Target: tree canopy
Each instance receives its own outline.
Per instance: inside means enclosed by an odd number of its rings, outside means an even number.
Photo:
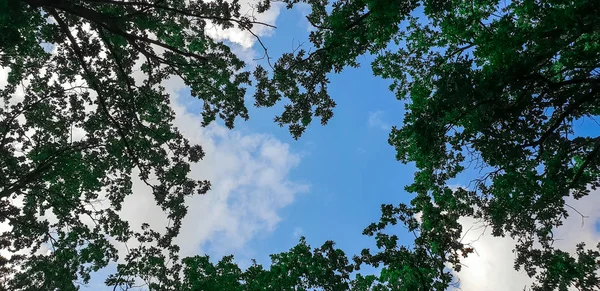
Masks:
[[[484,220],[495,236],[509,236],[517,240],[515,266],[534,278],[533,290],[600,290],[600,246],[578,245],[576,254],[553,247],[553,231],[568,215],[568,199],[583,199],[600,185],[600,137],[575,134],[575,122],[600,116],[598,92],[600,67],[600,2],[592,0],[500,1],[427,0],[423,1],[377,0],[285,0],[288,8],[303,1],[312,7],[307,19],[315,28],[308,37],[313,48],[301,48],[272,60],[262,42],[267,62],[250,71],[225,43],[211,39],[206,32],[208,24],[225,28],[237,27],[253,35],[253,26],[268,25],[240,12],[239,1],[0,0],[0,66],[9,69],[7,83],[0,91],[0,222],[8,221],[13,229],[0,235],[0,248],[19,254],[0,260],[1,274],[9,274],[5,287],[11,290],[76,290],[79,282],[88,282],[90,274],[118,260],[114,243],[135,239],[143,244],[132,250],[105,283],[115,288],[131,286],[134,278],[149,279],[151,290],[387,290],[446,290],[454,281],[451,270],[461,271],[461,260],[474,250],[461,241],[461,216]],[[180,259],[174,241],[186,212],[185,197],[208,192],[211,183],[188,178],[191,163],[199,162],[204,156],[201,146],[190,144],[173,124],[174,113],[162,81],[179,76],[203,104],[204,126],[219,118],[231,129],[238,118],[247,119],[246,89],[253,85],[255,106],[269,108],[285,98],[284,111],[274,119],[298,139],[315,117],[325,124],[333,115],[334,102],[327,92],[328,75],[359,65],[358,56],[373,54],[372,73],[392,81],[391,89],[406,107],[403,125],[393,128],[389,138],[400,162],[417,164],[414,182],[405,189],[415,196],[409,205],[383,205],[381,220],[366,227],[364,235],[374,236],[379,250],[366,250],[350,259],[330,241],[313,251],[303,240],[288,252],[272,256],[272,265],[266,269],[256,263],[243,271],[227,256],[215,265],[205,255]],[[125,197],[132,193],[132,175],[144,181],[171,222],[164,235],[144,225],[139,233],[118,215]],[[401,224],[415,235],[414,245],[398,245],[398,236],[388,234],[388,228]],[[480,170],[480,176],[468,187],[451,188],[451,181],[473,169]],[[365,276],[355,273],[365,263],[379,268],[381,274]],[[269,10],[272,1],[264,0],[254,7],[258,14]],[[108,207],[95,209],[99,199],[106,199]],[[50,254],[38,253],[45,246],[50,246]]]

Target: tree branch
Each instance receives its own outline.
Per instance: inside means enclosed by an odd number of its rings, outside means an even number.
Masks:
[[[102,90],[84,59],[82,52],[75,39],[71,33],[67,25],[54,9],[50,9],[50,13],[56,20],[64,34],[65,34],[71,43],[71,47],[85,74],[85,78],[87,81],[98,95],[98,102],[102,111],[114,126],[124,145],[126,151],[133,161],[136,166],[143,172],[148,172],[148,170],[142,165],[129,144],[126,135],[120,125],[109,112],[108,107],[104,98]],[[142,179],[144,183],[154,190],[155,186],[149,183],[146,179]]]
[[[579,181],[583,175],[586,169],[593,161],[593,160],[597,158],[600,153],[600,139],[598,140],[597,140],[595,145],[591,152],[588,154],[584,162],[574,175],[572,180],[570,184],[569,185],[568,189],[572,189]]]
[[[47,158],[42,161],[37,167],[28,173],[23,176],[22,178],[7,186],[0,192],[0,198],[8,197],[17,191],[23,188],[28,184],[38,177],[52,166],[52,161],[56,158],[70,151],[79,151],[92,148],[99,146],[99,144],[93,143],[91,144],[81,143],[74,147],[67,147],[59,150],[52,154]]]
[[[212,20],[225,21],[229,21],[244,25],[244,21],[239,19],[231,18],[227,18],[215,16],[208,16],[194,13],[167,6],[157,4],[163,1],[158,1],[154,3],[149,3],[134,1],[127,1],[99,0],[87,0],[90,2],[102,3],[119,5],[124,6],[142,6],[146,8],[159,9],[172,12],[183,15],[193,17],[204,19]],[[264,25],[272,28],[276,28],[276,26],[266,23],[258,21],[249,21],[247,23]],[[123,16],[126,17],[127,15]]]
[[[46,6],[46,9],[50,11],[50,13],[54,18],[54,14],[58,15],[54,9],[55,8],[83,18],[104,28],[107,30],[123,37],[130,42],[141,41],[148,43],[153,44],[171,51],[177,54],[198,59],[198,60],[207,61],[207,57],[194,53],[181,50],[176,47],[166,44],[160,41],[141,36],[128,33],[116,27],[111,21],[115,21],[105,15],[94,10],[82,6],[74,5],[67,6],[59,2],[58,4]]]
[[[561,124],[566,118],[572,114],[578,109],[585,103],[594,100],[595,94],[596,93],[594,90],[596,86],[593,86],[590,92],[567,106],[567,107],[556,119],[554,123],[550,125],[550,126],[542,135],[537,141],[523,145],[523,147],[542,145],[547,138],[554,133],[554,132]]]

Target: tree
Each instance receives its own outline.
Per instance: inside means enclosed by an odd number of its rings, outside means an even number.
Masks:
[[[350,281],[350,274],[355,268],[350,262],[342,250],[334,248],[334,243],[330,241],[325,242],[320,248],[311,249],[302,236],[299,243],[288,252],[271,255],[271,265],[268,270],[255,262],[243,272],[233,261],[233,256],[224,257],[216,265],[210,262],[209,256],[196,256],[183,259],[184,269],[184,280],[180,290],[190,291],[203,290],[325,290],[333,291],[338,290],[348,290]]]
[[[595,245],[587,251],[582,244],[575,255],[553,248],[553,230],[568,216],[566,198],[582,199],[600,183],[600,140],[598,136],[574,136],[574,122],[583,118],[593,118],[598,115],[599,58],[597,13],[600,7],[595,1],[523,1],[504,4],[500,1],[469,3],[460,1],[439,3],[433,1],[424,7],[431,24],[421,25],[415,18],[407,30],[407,49],[381,55],[375,63],[375,73],[395,80],[397,96],[410,99],[402,128],[394,129],[389,141],[398,151],[398,160],[416,162],[420,170],[408,190],[417,194],[413,204],[423,215],[423,223],[431,223],[431,232],[441,228],[453,235],[459,228],[454,217],[448,222],[438,216],[450,218],[454,213],[482,218],[491,228],[495,236],[509,235],[517,239],[515,267],[524,269],[530,276],[535,276],[534,290],[566,290],[567,286],[574,286],[582,290],[599,289],[598,264],[599,253]],[[466,156],[473,158],[484,172],[471,189],[449,190],[447,183],[467,168]],[[452,253],[462,248],[448,243],[440,246]],[[451,241],[458,242],[455,235]]]

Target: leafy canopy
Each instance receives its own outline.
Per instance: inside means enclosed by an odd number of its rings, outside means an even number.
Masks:
[[[227,46],[206,36],[207,22],[226,28],[236,26],[251,32],[253,25],[265,25],[241,14],[238,1],[224,2],[73,0],[1,0],[1,63],[10,70],[8,84],[1,90],[5,105],[1,108],[0,173],[1,218],[10,222],[14,231],[2,235],[1,245],[14,251],[39,248],[44,244],[52,244],[52,255],[30,254],[10,257],[10,263],[20,269],[9,283],[13,290],[76,290],[75,280],[88,281],[90,273],[117,259],[116,249],[108,236],[124,242],[133,237],[152,244],[133,249],[106,284],[126,287],[134,277],[152,278],[150,288],[160,290],[190,289],[275,290],[322,288],[326,290],[444,290],[454,282],[449,269],[460,271],[460,259],[474,251],[461,240],[460,216],[479,218],[491,227],[493,235],[515,237],[515,268],[524,270],[535,279],[533,290],[600,289],[600,246],[578,245],[575,255],[553,247],[553,231],[568,215],[567,199],[583,199],[600,184],[600,137],[575,134],[574,122],[599,116],[600,2],[592,0],[498,1],[425,0],[287,1],[288,8],[301,1],[313,7],[307,18],[315,28],[308,37],[314,48],[283,54],[276,62],[249,72]],[[358,66],[357,56],[374,54],[373,74],[392,80],[391,90],[407,105],[403,125],[391,131],[389,140],[401,162],[416,162],[415,182],[405,189],[416,195],[409,205],[383,205],[381,221],[371,224],[363,233],[375,237],[378,251],[365,250],[351,263],[329,243],[313,252],[303,241],[289,252],[272,257],[273,265],[267,270],[255,264],[243,272],[228,256],[215,265],[206,257],[185,258],[181,265],[173,241],[185,212],[184,197],[209,190],[209,182],[188,180],[189,163],[199,161],[204,154],[199,146],[190,145],[172,125],[173,113],[161,82],[171,76],[180,76],[204,105],[204,124],[221,117],[230,128],[237,117],[249,118],[244,104],[245,88],[251,84],[256,87],[255,106],[272,106],[285,97],[290,101],[275,121],[288,126],[294,137],[299,137],[315,116],[325,123],[332,115],[333,101],[327,93],[327,74]],[[164,235],[146,227],[137,234],[117,215],[124,197],[131,193],[131,179],[134,172],[153,189],[154,198],[173,221]],[[416,235],[413,246],[401,246],[387,228],[401,223]],[[448,183],[474,169],[482,170],[472,187],[450,188]],[[380,268],[381,274],[349,278],[351,272],[366,263]],[[103,195],[112,206],[98,211],[90,206]],[[82,129],[86,134],[81,140],[72,140],[72,128]],[[133,78],[136,63],[141,63],[142,82]],[[258,13],[266,11],[271,3],[267,0],[255,6]],[[46,212],[52,212],[57,221],[37,219]],[[10,199],[23,199],[20,207]]]

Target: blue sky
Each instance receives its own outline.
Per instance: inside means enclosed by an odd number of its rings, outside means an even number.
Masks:
[[[298,242],[298,235],[303,235],[312,246],[316,247],[328,240],[333,240],[350,255],[358,253],[363,248],[371,245],[375,240],[361,235],[362,231],[369,223],[378,221],[380,204],[406,202],[409,197],[402,188],[412,180],[414,168],[409,165],[403,165],[395,160],[395,150],[386,142],[392,125],[400,125],[403,114],[403,104],[387,89],[390,82],[373,76],[370,69],[371,56],[361,57],[363,67],[356,69],[349,69],[340,74],[332,75],[329,91],[337,103],[333,117],[327,125],[322,127],[317,119],[299,140],[293,140],[286,127],[279,127],[272,119],[282,111],[280,106],[269,108],[250,108],[250,120],[236,123],[236,130],[245,133],[268,133],[281,141],[289,144],[292,152],[301,153],[301,162],[290,174],[291,179],[305,182],[310,185],[310,191],[297,196],[294,203],[281,210],[281,221],[275,230],[257,237],[248,242],[247,248],[241,256],[254,255],[259,262],[268,263],[268,254],[286,251]],[[276,23],[277,27],[274,36],[262,38],[272,57],[290,50],[293,40],[308,39],[308,24],[298,10],[282,10]],[[199,113],[199,103],[188,96],[183,96],[189,112]],[[263,53],[257,43],[254,48],[259,54]],[[252,100],[247,103],[251,106]]]
[[[395,151],[386,141],[392,125],[400,123],[403,112],[401,105],[387,89],[387,82],[373,77],[368,69],[352,69],[331,78],[330,94],[334,97],[337,103],[334,118],[324,127],[315,122],[297,142],[292,139],[285,128],[280,128],[271,121],[274,114],[273,110],[252,110],[251,120],[246,124],[248,130],[265,131],[290,144],[293,151],[303,153],[302,162],[291,174],[295,179],[309,182],[311,191],[299,196],[295,203],[283,210],[284,219],[276,231],[264,238],[255,241],[257,247],[266,252],[288,248],[297,238],[289,236],[299,227],[310,243],[318,244],[330,239],[337,241],[339,246],[354,253],[364,247],[366,238],[361,235],[362,229],[370,223],[378,220],[380,204],[385,203],[396,203],[406,198],[402,187],[411,181],[413,169],[395,161]]]
[[[254,250],[259,261],[266,260],[268,254],[287,250],[298,242],[298,231],[315,247],[327,240],[333,240],[350,255],[355,254],[372,243],[372,239],[361,235],[362,231],[369,223],[378,221],[380,205],[384,203],[397,203],[408,199],[403,187],[412,180],[413,168],[395,161],[395,150],[386,142],[392,125],[400,125],[403,115],[403,106],[387,88],[390,82],[373,76],[370,69],[371,57],[361,57],[363,66],[358,69],[349,69],[340,74],[332,75],[329,90],[337,105],[334,111],[334,116],[326,126],[321,126],[316,119],[298,141],[292,139],[286,127],[280,127],[273,122],[273,117],[281,112],[281,108],[250,108],[250,121],[238,123],[237,130],[252,132],[267,132],[283,142],[289,143],[293,152],[301,153],[303,159],[290,175],[293,180],[307,181],[311,190],[298,196],[295,202],[281,211],[282,221],[274,231],[249,241],[248,248]],[[283,11],[279,16],[275,35],[264,40],[271,54],[289,51],[293,39],[306,39],[308,35],[307,25],[299,11]]]

